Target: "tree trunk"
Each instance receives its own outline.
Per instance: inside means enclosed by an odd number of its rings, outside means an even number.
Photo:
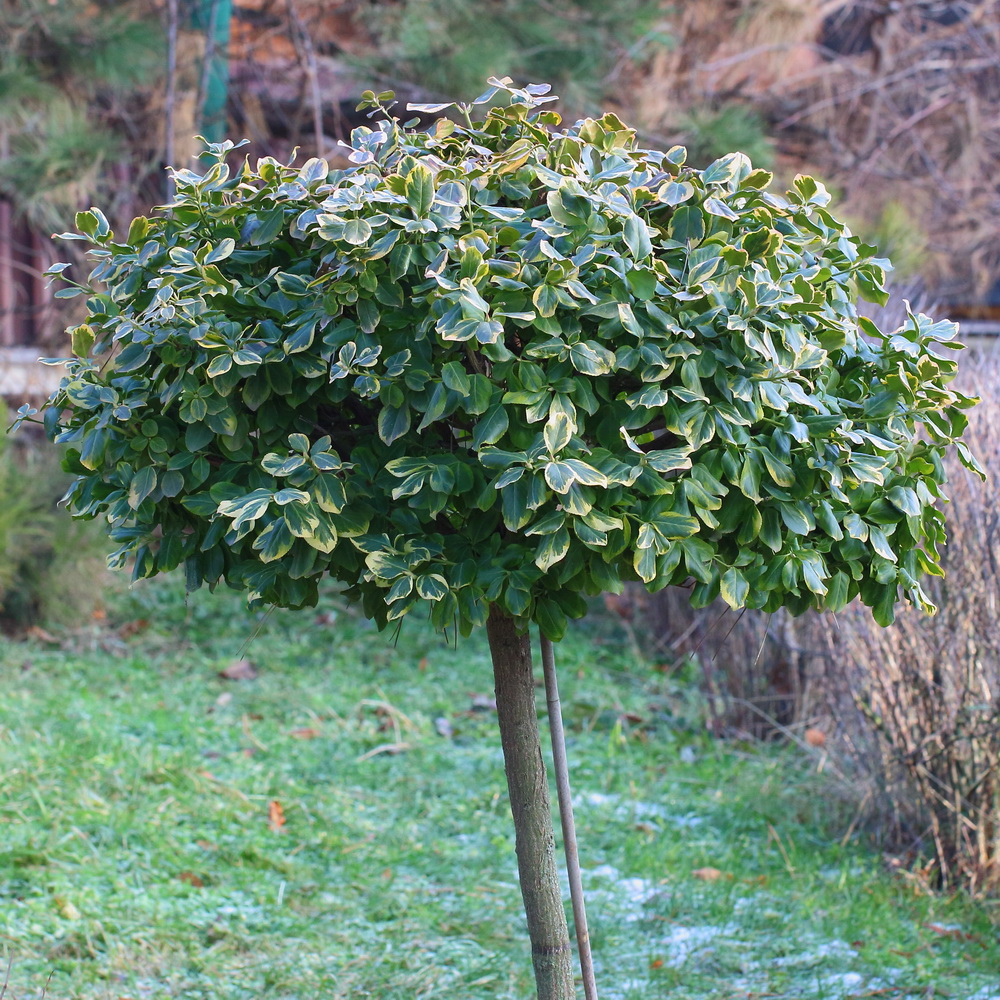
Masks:
[[[515,620],[495,605],[490,609],[487,630],[494,670],[498,717],[515,832],[520,885],[527,919],[538,1000],[575,1000],[571,948],[556,864],[550,798],[540,747],[529,634],[518,632]]]

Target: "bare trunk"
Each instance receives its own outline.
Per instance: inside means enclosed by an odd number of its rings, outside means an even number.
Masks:
[[[520,885],[527,919],[538,1000],[575,1000],[570,943],[556,864],[550,799],[540,745],[529,634],[518,632],[515,620],[494,605],[486,624],[495,676],[498,717],[515,832]]]

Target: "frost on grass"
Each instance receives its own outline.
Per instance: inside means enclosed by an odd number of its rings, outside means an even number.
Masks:
[[[634,800],[628,800],[618,795],[595,792],[587,792],[574,800],[574,807],[582,809],[589,808],[610,811],[614,817],[622,819],[661,819],[680,828],[684,828],[696,826],[704,822],[704,817],[691,813],[677,814],[663,804]]]

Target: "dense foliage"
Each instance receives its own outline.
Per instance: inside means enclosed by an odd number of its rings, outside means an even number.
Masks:
[[[426,600],[438,626],[482,624],[493,602],[556,637],[585,609],[584,597],[638,578],[651,588],[690,582],[696,605],[720,595],[733,607],[839,609],[858,596],[888,622],[899,593],[926,607],[918,577],[938,571],[944,452],[964,429],[970,399],[946,387],[956,368],[938,349],[955,327],[913,315],[891,335],[856,314],[854,295],[883,298],[884,264],[829,213],[823,185],[801,175],[784,196],[767,190],[772,177],[735,152],[698,171],[685,166],[685,150],[647,151],[612,113],[563,128],[540,87],[517,88],[496,80],[474,105],[422,106],[425,113],[456,112],[428,132],[402,124],[371,94],[376,125],[355,131],[351,169],[333,170],[316,158],[298,167],[266,158],[230,174],[230,142],[211,147],[206,173],[178,170],[176,203],[117,238],[97,209],[76,219],[96,265],[88,281],[61,290],[87,294],[88,320],[72,331],[75,358],[44,416],[49,436],[69,446],[72,509],[84,516],[107,515],[119,565],[132,556],[138,578],[185,565],[190,586],[222,580],[265,601],[292,607],[316,602],[318,581],[329,573],[382,625]],[[470,113],[501,100],[479,123]]]

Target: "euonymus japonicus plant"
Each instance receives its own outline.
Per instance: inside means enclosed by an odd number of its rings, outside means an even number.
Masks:
[[[97,209],[76,217],[95,269],[60,293],[86,295],[87,321],[71,330],[74,357],[43,418],[77,478],[67,500],[77,515],[105,518],[120,548],[111,559],[144,578],[183,565],[190,588],[223,581],[265,602],[298,608],[316,602],[319,581],[332,576],[383,627],[423,603],[435,624],[468,632],[491,615],[559,637],[590,596],[638,579],[651,589],[685,583],[698,606],[720,596],[733,607],[838,610],[857,597],[887,624],[900,594],[926,609],[920,576],[939,572],[943,453],[958,441],[971,400],[950,388],[954,325],[914,314],[892,333],[857,315],[855,295],[882,302],[885,263],[830,213],[822,184],[800,175],[783,195],[770,190],[772,177],[735,152],[700,170],[686,166],[684,149],[646,150],[612,113],[565,127],[540,88],[495,81],[473,105],[421,106],[423,114],[454,113],[430,128],[400,121],[372,94],[373,127],[356,129],[348,169],[313,159],[300,166],[265,158],[231,171],[232,143],[209,146],[205,173],[177,170],[175,203],[117,236]]]
[[[45,416],[50,436],[69,445],[72,511],[104,516],[139,578],[184,565],[190,587],[222,580],[281,607],[312,604],[323,575],[338,577],[381,625],[427,601],[439,627],[482,625],[493,602],[558,639],[590,595],[638,578],[651,589],[692,581],[696,605],[721,595],[733,607],[839,610],[857,596],[889,623],[899,592],[926,607],[918,578],[938,571],[942,453],[962,432],[969,400],[947,386],[957,366],[934,350],[955,328],[917,315],[889,334],[856,314],[855,291],[881,302],[885,263],[829,213],[824,187],[801,175],[783,196],[767,190],[772,177],[735,152],[701,171],[684,166],[684,149],[645,150],[613,114],[564,128],[533,91],[504,87],[489,95],[505,101],[471,126],[443,118],[428,132],[385,117],[353,134],[352,168],[332,171],[322,159],[288,167],[268,157],[231,173],[224,160],[232,145],[211,146],[205,174],[178,170],[176,204],[117,237],[96,209],[76,217],[96,265],[88,281],[62,290],[87,295],[88,318],[72,331],[74,359]]]

